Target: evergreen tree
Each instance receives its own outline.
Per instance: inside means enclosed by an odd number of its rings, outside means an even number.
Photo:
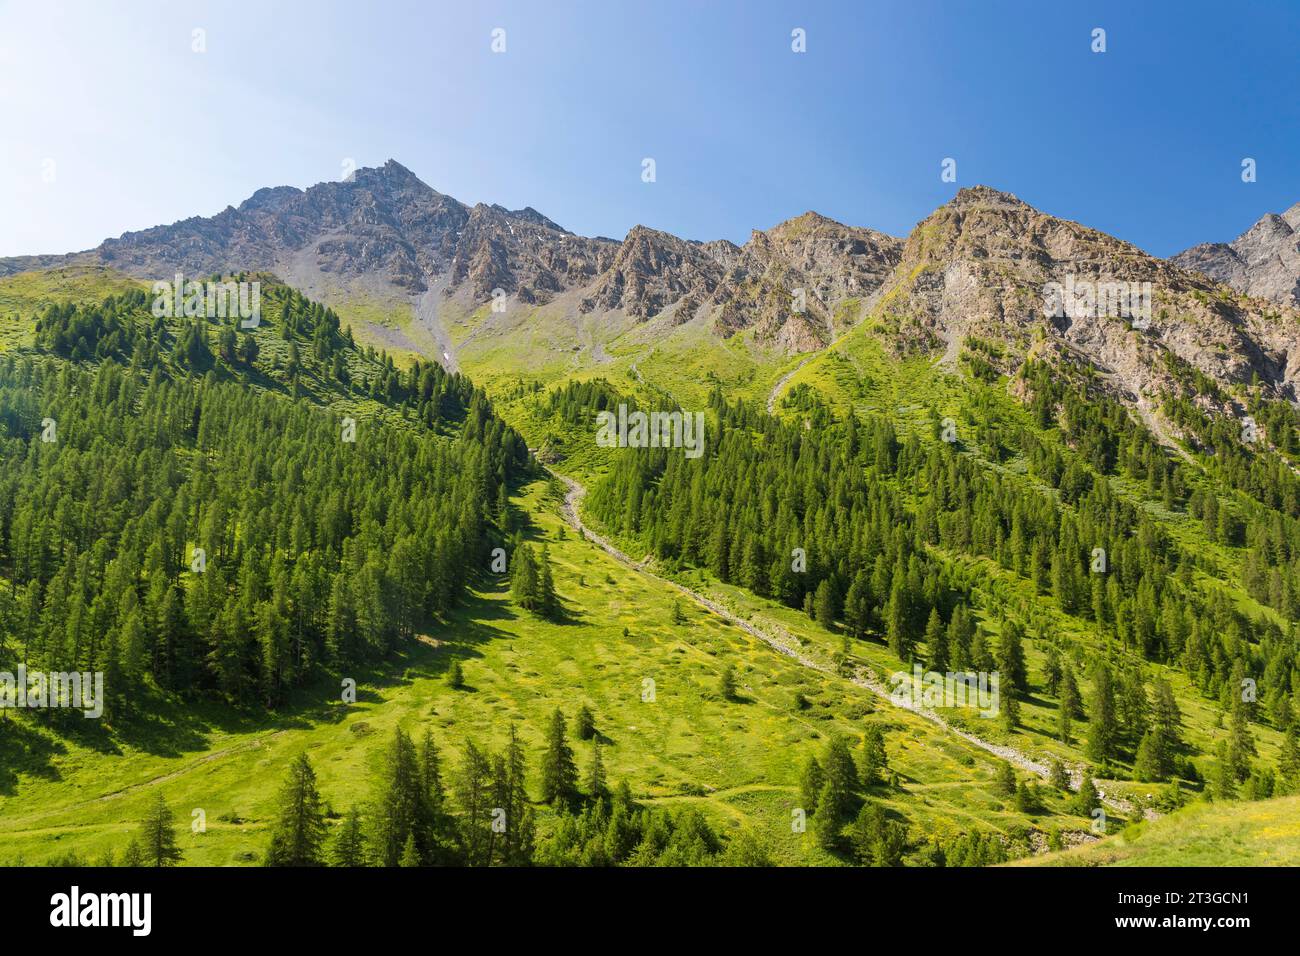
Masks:
[[[525,865],[532,862],[536,841],[536,828],[535,815],[525,788],[526,757],[516,730],[512,723],[505,755],[495,762],[494,797],[497,806],[504,811],[504,826],[499,843],[498,856],[503,864],[513,866]]]
[[[277,813],[265,862],[269,866],[319,866],[323,863],[322,854],[326,833],[324,813],[314,771],[305,753],[300,753],[291,764],[287,778],[279,794]]]
[[[877,723],[870,723],[865,727],[863,739],[863,756],[861,777],[863,786],[870,787],[883,783],[888,769],[888,761],[883,730]]]
[[[674,599],[672,606],[671,621],[674,625],[679,626],[684,625],[688,623],[688,619],[684,611],[680,599]]]
[[[1155,782],[1162,781],[1165,776],[1161,764],[1158,739],[1160,732],[1156,730],[1148,730],[1143,736],[1137,749],[1134,766],[1134,775],[1137,780],[1147,782]]]
[[[1085,752],[1089,759],[1104,764],[1115,755],[1116,735],[1118,730],[1115,708],[1115,696],[1111,670],[1104,664],[1099,664],[1095,670],[1089,708],[1088,739]]]
[[[834,589],[830,580],[824,578],[819,584],[815,593],[814,603],[816,618],[819,624],[827,630],[834,631],[836,614]]]
[[[1023,648],[1023,629],[1013,621],[1006,621],[1003,625],[999,644],[998,667],[1003,693],[1022,698],[1029,694],[1027,670]]]
[[[737,689],[737,684],[734,667],[731,663],[726,663],[719,676],[718,687],[718,694],[724,701],[730,701],[736,699]]]
[[[1069,775],[1064,765],[1059,758],[1052,758],[1049,768],[1050,772],[1049,778],[1049,782],[1053,788],[1063,791],[1069,791]]]
[[[1243,782],[1249,778],[1251,771],[1250,757],[1256,755],[1257,751],[1249,726],[1246,708],[1238,698],[1232,710],[1228,744],[1226,755],[1230,771],[1236,781]]]
[[[847,740],[841,734],[835,734],[828,739],[821,763],[824,775],[823,788],[818,800],[818,813],[832,812],[841,822],[848,818],[853,808],[855,794],[858,789],[858,769],[855,763]],[[833,803],[828,807],[824,800],[828,793]]]
[[[359,809],[354,805],[350,809],[333,844],[331,859],[333,865],[339,867],[360,867],[366,864],[366,852],[363,828]]]
[[[385,752],[382,772],[376,777],[374,804],[369,816],[374,833],[369,841],[379,866],[394,867],[399,865],[408,840],[413,840],[423,862],[427,861],[425,855],[430,849],[430,810],[425,789],[424,775],[412,739],[399,727]]]
[[[851,839],[855,857],[861,866],[892,867],[900,866],[906,845],[906,829],[901,825],[888,819],[882,806],[869,800],[861,809],[851,829]]]
[[[158,867],[173,866],[181,860],[183,854],[178,845],[172,812],[166,803],[163,794],[158,792],[151,804],[141,824],[139,843],[142,853],[143,865]]]
[[[948,645],[946,632],[937,608],[932,608],[927,622],[924,638],[927,653],[929,657],[929,667],[931,671],[945,674],[948,670]]]
[[[818,844],[823,850],[832,851],[838,847],[842,825],[842,817],[837,807],[833,784],[827,779],[818,797],[817,810],[812,819],[813,831]]]
[[[1000,761],[997,768],[995,780],[995,792],[1004,797],[1013,797],[1016,791],[1016,774],[1010,763],[1006,761]]]
[[[1081,779],[1080,786],[1070,803],[1071,812],[1079,816],[1091,816],[1093,810],[1101,806],[1100,796],[1097,791],[1092,778],[1089,774],[1084,773]]]
[[[603,800],[608,794],[605,773],[601,756],[601,744],[599,738],[592,738],[592,756],[584,783],[583,789],[592,800]]]
[[[572,751],[567,741],[565,719],[558,707],[550,718],[541,770],[542,780],[542,801],[548,804],[559,803],[566,804],[573,799],[577,789],[577,772]]]
[[[800,779],[800,797],[802,808],[809,816],[817,812],[820,795],[825,782],[825,774],[819,762],[814,756],[810,755],[805,762]]]
[[[422,866],[421,862],[420,855],[417,849],[414,833],[411,833],[404,844],[397,865],[402,868],[412,868]]]
[[[1300,729],[1299,722],[1292,720],[1288,726],[1282,743],[1278,766],[1278,775],[1281,792],[1288,794],[1300,794]]]

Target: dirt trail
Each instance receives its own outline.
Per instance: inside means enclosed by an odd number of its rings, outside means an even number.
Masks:
[[[757,627],[723,605],[683,585],[658,575],[649,567],[650,557],[636,562],[606,539],[584,524],[580,515],[580,503],[587,490],[572,478],[550,472],[567,487],[563,505],[564,519],[589,541],[626,566],[674,589],[720,617],[805,667],[834,676],[841,676],[828,665],[810,656],[802,647],[798,638],[778,628],[775,633]],[[1026,771],[1046,779],[1051,774],[1048,766],[1011,747],[990,742],[952,725],[939,714],[911,700],[895,700],[888,688],[864,668],[858,668],[850,682],[870,691],[890,704],[910,711],[968,742]],[[1107,796],[1099,785],[1098,790],[1104,804],[1126,815],[1130,815],[1136,810],[1128,800]],[[1078,768],[1069,771],[1072,788],[1078,789],[1082,775]]]
[[[774,386],[768,398],[766,407],[769,415],[774,414],[775,404],[781,392],[797,372],[816,356],[823,353],[819,352],[804,358],[795,367],[780,378]]]

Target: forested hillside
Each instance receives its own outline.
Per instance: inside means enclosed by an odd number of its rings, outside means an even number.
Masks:
[[[1173,782],[1225,798],[1296,791],[1300,784],[1296,718],[1300,673],[1297,645],[1297,480],[1285,456],[1296,413],[1278,404],[1261,405],[1276,451],[1260,440],[1251,447],[1203,414],[1195,419],[1206,437],[1185,459],[1162,448],[1140,423],[1093,385],[1091,370],[1054,367],[1030,361],[1010,380],[969,375],[957,418],[946,418],[937,405],[906,418],[836,413],[807,385],[789,394],[783,419],[713,396],[707,454],[696,462],[664,448],[628,451],[613,459],[608,478],[589,495],[589,509],[607,528],[648,548],[669,570],[697,569],[806,614],[841,637],[844,661],[863,660],[872,641],[885,644],[897,664],[915,661],[934,671],[999,670],[1003,681],[1002,725],[1012,734],[1047,731],[1060,754],[1080,760],[1102,777]],[[1188,713],[1202,706],[1173,693],[1169,680],[1184,682],[1216,711],[1211,725],[1187,734]],[[592,410],[609,402],[602,389],[587,389]],[[1261,751],[1260,736],[1281,742]]]
[[[150,689],[274,707],[318,666],[333,670],[385,658],[400,641],[456,604],[495,540],[507,483],[526,472],[529,457],[521,441],[468,381],[425,362],[399,372],[386,357],[356,349],[332,312],[279,286],[269,296],[274,317],[254,330],[236,332],[232,321],[154,319],[143,291],[109,298],[98,306],[50,305],[36,323],[37,353],[0,358],[0,636],[0,670],[104,671],[110,719],[123,710],[144,706]]]

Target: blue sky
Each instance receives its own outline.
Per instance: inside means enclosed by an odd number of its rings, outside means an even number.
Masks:
[[[901,2],[897,3],[577,2],[474,3],[380,2],[70,3],[0,0],[0,255],[79,250],[127,230],[219,211],[265,185],[305,186],[341,175],[345,160],[372,166],[394,157],[435,188],[465,201],[534,206],[574,232],[622,237],[637,222],[692,238],[736,240],[807,210],[901,235],[964,185],[983,183],[1010,191],[1046,211],[1106,230],[1163,256],[1200,241],[1230,239],[1266,213],[1300,202],[1300,3]],[[957,184],[940,181],[941,161],[956,159]],[[1240,180],[1245,156],[1257,161],[1257,182]],[[807,53],[790,50],[794,28],[806,30]],[[1095,27],[1106,29],[1106,53],[1090,51]],[[645,157],[656,159],[656,183],[640,180]],[[505,29],[506,52],[492,53],[491,32]],[[205,30],[206,52],[192,52],[195,29]]]

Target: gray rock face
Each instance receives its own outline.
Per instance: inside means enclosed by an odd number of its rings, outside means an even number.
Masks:
[[[1034,355],[1057,361],[1085,361],[1099,368],[1104,386],[1133,405],[1165,392],[1182,390],[1166,361],[1166,355],[1184,361],[1222,385],[1246,384],[1255,376],[1276,394],[1294,400],[1300,385],[1300,313],[1259,300],[1230,295],[1200,274],[1147,254],[1129,243],[1081,225],[1045,214],[1010,195],[981,186],[963,190],[915,228],[906,243],[900,262],[882,288],[879,312],[896,350],[926,353],[945,345],[950,349],[970,337],[998,344],[1003,371],[1013,372],[1023,358]],[[1148,288],[1150,308],[1128,315],[1102,299],[1053,315],[1047,290],[1053,286]]]
[[[580,312],[620,312],[644,321],[668,310],[681,322],[703,313],[721,336],[754,326],[759,337],[798,352],[826,345],[834,331],[833,309],[846,299],[868,297],[878,289],[899,257],[902,241],[871,230],[848,227],[810,212],[752,237],[742,248],[722,240],[700,244],[638,225],[622,241],[576,236],[531,207],[513,211],[498,205],[467,206],[429,187],[392,159],[382,167],[358,169],[347,181],[321,183],[304,191],[291,187],[261,188],[237,208],[124,235],[74,258],[100,262],[145,279],[169,278],[177,270],[196,276],[221,271],[269,271],[325,299],[331,287],[357,287],[404,296],[417,296],[436,286],[444,296],[460,295],[472,302],[488,302],[497,290],[528,304],[541,304],[571,293]],[[72,256],[0,260],[0,274],[68,261]],[[797,298],[806,303],[801,311],[791,308]]]
[[[1300,202],[1280,215],[1269,213],[1231,243],[1208,243],[1195,246],[1172,258],[1174,263],[1184,268],[1198,271],[1243,293],[1290,306],[1300,305]]]
[[[970,337],[993,343],[1007,373],[1029,356],[1095,364],[1108,388],[1133,404],[1178,387],[1167,360],[1174,355],[1223,385],[1247,383],[1254,378],[1292,401],[1300,390],[1300,312],[1295,309],[1299,264],[1300,206],[1266,218],[1231,245],[1199,246],[1172,260],[1160,260],[1117,238],[1038,211],[1012,195],[983,186],[963,189],[902,240],[809,212],[751,236],[743,245],[685,240],[644,226],[634,227],[623,241],[576,236],[532,208],[512,211],[497,205],[468,206],[430,188],[397,162],[360,170],[346,182],[260,189],[237,208],[121,236],[83,254],[0,260],[0,273],[69,262],[101,262],[147,280],[237,270],[273,272],[319,299],[363,293],[412,302],[428,313],[449,296],[474,307],[500,296],[618,320],[696,322],[722,338],[750,329],[755,339],[793,353],[816,351],[869,312],[890,347],[901,353],[943,353],[952,362]],[[1050,316],[1044,291],[1054,284],[1143,286],[1151,291],[1143,320],[1098,306]],[[1235,296],[1213,278],[1249,293]]]

